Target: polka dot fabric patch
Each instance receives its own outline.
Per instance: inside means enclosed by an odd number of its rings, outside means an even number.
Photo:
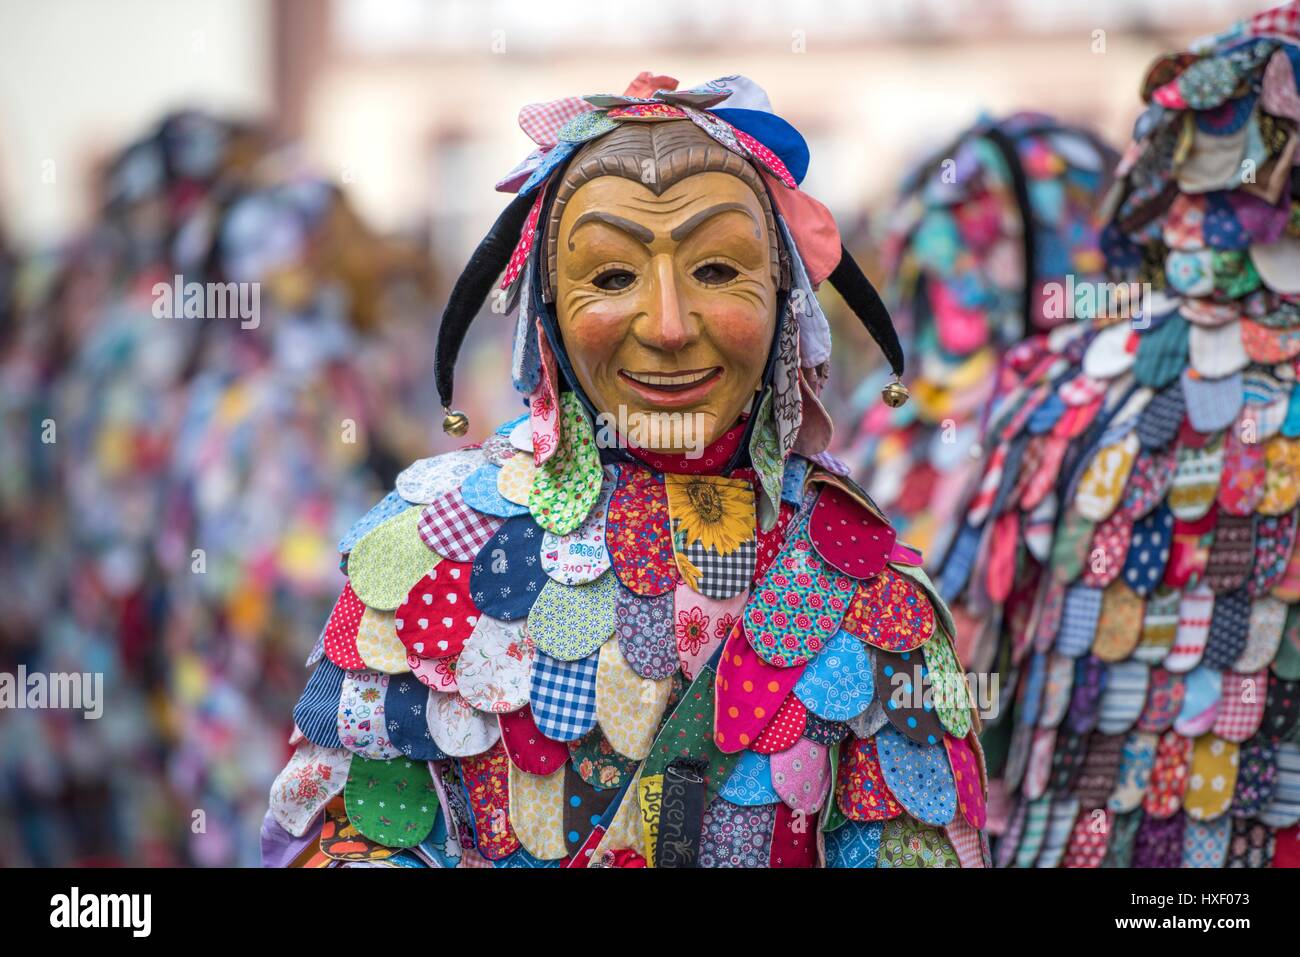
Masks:
[[[362,670],[365,666],[357,647],[357,634],[366,607],[352,590],[350,583],[346,583],[333,609],[324,629],[324,651],[329,660],[339,667],[348,670]]]
[[[933,746],[941,743],[944,732],[933,703],[933,692],[929,687],[928,670],[919,652],[906,652],[898,655],[876,649],[873,654],[875,665],[875,689],[889,722],[916,743]]]
[[[956,813],[957,795],[946,749],[941,745],[918,745],[892,728],[886,726],[876,737],[882,772],[889,789],[908,813],[922,822],[937,826],[947,825]]]
[[[803,674],[803,667],[781,668],[767,663],[755,651],[745,635],[741,623],[737,622],[728,638],[718,664],[716,688],[716,727],[712,738],[723,752],[734,753],[750,747],[774,716]]]
[[[768,754],[776,754],[790,748],[800,739],[806,726],[807,710],[795,695],[789,693],[771,720],[751,745],[752,750]]]
[[[1150,777],[1143,800],[1143,808],[1150,819],[1167,819],[1180,810],[1188,781],[1188,768],[1193,746],[1193,741],[1171,730],[1162,735],[1157,744]]]
[[[833,485],[823,484],[811,513],[808,528],[809,537],[821,558],[836,569],[852,577],[865,579],[882,572],[896,540],[896,532],[888,523],[842,489]]]
[[[462,562],[443,561],[415,584],[395,613],[393,621],[397,636],[408,652],[420,657],[437,658],[458,655],[482,615],[470,597],[471,566]]]
[[[746,634],[755,650],[767,663],[786,668],[803,665],[819,654],[838,629],[857,585],[855,580],[825,566],[814,550],[808,537],[806,517],[771,567],[757,584],[745,609],[743,618]]]

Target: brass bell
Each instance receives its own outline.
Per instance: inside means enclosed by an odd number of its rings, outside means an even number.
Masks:
[[[882,397],[885,404],[892,408],[899,408],[907,402],[910,396],[909,389],[896,377],[882,389]]]
[[[442,425],[443,432],[448,435],[456,437],[464,436],[467,432],[469,427],[469,418],[463,411],[444,409],[445,414]]]

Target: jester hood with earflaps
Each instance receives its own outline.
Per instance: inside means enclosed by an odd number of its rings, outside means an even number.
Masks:
[[[731,76],[682,92],[671,78],[641,74],[625,94],[578,97],[524,107],[519,123],[538,146],[497,188],[517,194],[476,250],[450,296],[437,341],[437,383],[450,434],[467,433],[468,418],[452,409],[454,360],[470,321],[489,297],[517,323],[511,377],[528,410],[473,446],[416,462],[340,542],[347,581],[308,664],[315,667],[295,711],[294,755],[273,786],[263,840],[267,862],[321,867],[360,861],[420,866],[543,866],[760,867],[985,866],[984,781],[976,715],[953,646],[953,624],[913,549],[899,542],[884,515],[826,451],[832,424],[818,397],[828,366],[831,337],[814,292],[826,280],[847,300],[901,376],[902,351],[881,300],[843,247],[829,211],[797,187],[809,164],[806,144],[749,79]],[[630,333],[607,347],[673,355],[672,342],[712,338],[737,364],[712,371],[689,389],[610,372],[591,358],[610,328],[630,321]],[[611,395],[653,416],[656,402],[705,409],[707,441],[692,451],[609,428]],[[632,205],[653,217],[689,186],[712,205],[663,233],[642,226],[605,195],[635,195]],[[667,272],[665,249],[710,231],[741,249],[678,276]],[[605,246],[646,254],[647,268],[600,268],[596,295],[576,262]],[[742,319],[763,328],[767,349],[726,349]],[[687,306],[645,297],[673,287]],[[907,398],[896,380],[883,393],[895,405]],[[726,309],[695,305],[724,290]],[[585,301],[601,322],[577,324]],[[577,242],[578,223],[604,229]]]

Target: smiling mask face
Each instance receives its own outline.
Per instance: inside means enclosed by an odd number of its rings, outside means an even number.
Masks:
[[[745,412],[759,387],[774,331],[777,292],[772,259],[773,241],[764,207],[749,184],[727,172],[705,171],[680,179],[657,194],[637,180],[609,174],[588,180],[569,197],[556,228],[555,293],[558,325],[578,382],[599,411],[628,426],[628,439],[648,449],[691,453],[718,439]]]

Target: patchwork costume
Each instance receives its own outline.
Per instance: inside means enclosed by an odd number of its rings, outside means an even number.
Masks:
[[[886,370],[865,379],[854,398],[862,410],[853,439],[844,456],[861,476],[864,486],[908,540],[933,558],[943,554],[957,525],[962,494],[980,466],[972,451],[980,436],[980,414],[992,397],[998,363],[1010,345],[1076,317],[1067,296],[1075,281],[1100,280],[1103,270],[1094,217],[1117,157],[1092,134],[1040,114],[1018,113],[999,120],[982,118],[905,178],[890,218],[882,252],[889,285],[886,295],[910,360],[909,390],[914,401],[894,409],[873,401]]]
[[[940,576],[941,592],[989,624],[978,636],[972,667],[992,667],[1003,675],[1004,712],[983,734],[992,774],[989,829],[998,833],[997,864],[1026,867],[1284,867],[1300,863],[1300,560],[1295,546],[1300,485],[1300,390],[1295,388],[1300,350],[1300,184],[1295,165],[1300,119],[1300,4],[1290,3],[1155,63],[1142,86],[1147,106],[1118,170],[1119,181],[1106,207],[1102,245],[1115,287],[1095,320],[1063,326],[1011,349],[1004,373],[1005,392],[990,414],[981,479]]]
[[[626,95],[589,96],[524,107],[519,120],[538,148],[498,186],[517,195],[472,257],[449,300],[438,342],[438,384],[451,434],[467,430],[466,417],[450,409],[453,362],[469,321],[489,297],[516,316],[513,386],[527,398],[527,412],[464,449],[416,462],[339,543],[348,580],[308,664],[314,667],[294,715],[296,752],[273,786],[263,837],[267,863],[319,866],[355,863],[453,867],[986,867],[984,772],[977,715],[954,646],[953,623],[920,562],[841,463],[825,453],[831,424],[818,399],[831,344],[814,289],[829,280],[866,324],[899,375],[903,356],[883,305],[846,252],[825,209],[797,188],[809,161],[802,137],[773,113],[763,91],[741,76],[678,92],[674,80],[642,74]],[[782,280],[767,365],[749,411],[695,458],[607,442],[597,412],[577,381],[556,324],[553,282],[557,185],[589,145],[629,124],[686,122],[723,148],[729,169],[761,189]],[[885,388],[887,402],[907,397],[897,382]]]

